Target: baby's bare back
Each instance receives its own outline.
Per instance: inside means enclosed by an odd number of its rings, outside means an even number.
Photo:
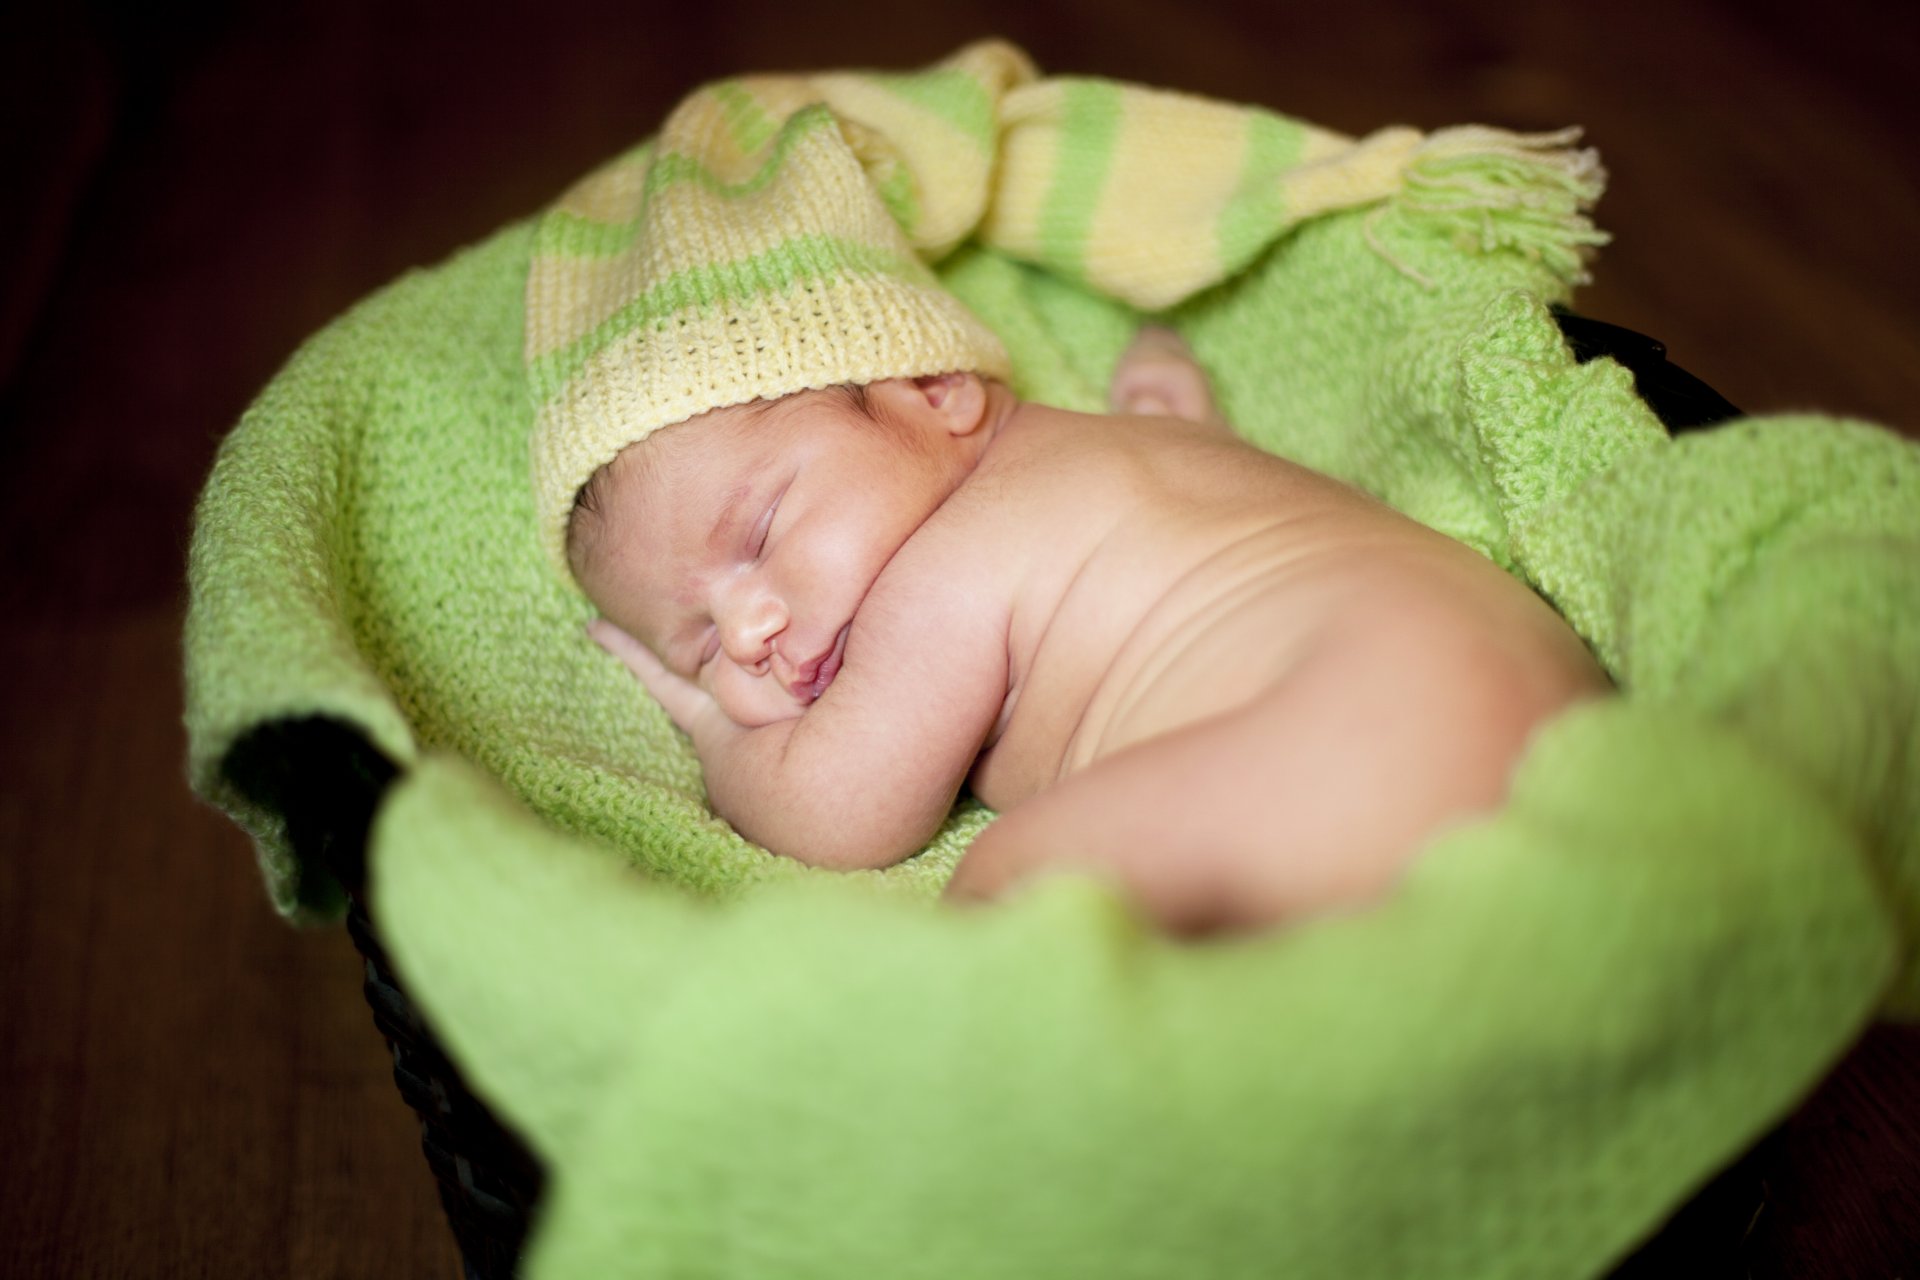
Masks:
[[[1579,640],[1544,603],[1481,556],[1338,482],[1238,442],[1216,426],[1166,418],[1092,417],[1027,406],[1001,438],[970,502],[950,514],[978,528],[976,546],[1016,573],[1009,644],[1011,690],[1003,714],[969,778],[976,794],[993,807],[1009,810],[1130,749],[1175,738],[1195,744],[1189,756],[1246,749],[1245,733],[1206,735],[1256,706],[1274,705],[1264,732],[1336,736],[1362,752],[1379,724],[1309,722],[1305,707],[1339,705],[1304,687],[1316,679],[1406,686],[1405,715],[1460,715],[1460,706],[1420,706],[1423,679],[1454,688],[1480,682],[1529,721],[1606,683]],[[1166,804],[1171,797],[1120,790],[1097,799],[1108,810]],[[1513,737],[1497,710],[1484,715],[1489,735]],[[1391,681],[1370,681],[1362,657],[1381,668]]]

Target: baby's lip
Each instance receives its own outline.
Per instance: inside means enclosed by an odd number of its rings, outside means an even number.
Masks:
[[[819,697],[836,676],[840,668],[845,645],[851,624],[841,629],[831,647],[800,666],[795,679],[789,682],[789,688],[795,698],[804,703],[810,703]]]

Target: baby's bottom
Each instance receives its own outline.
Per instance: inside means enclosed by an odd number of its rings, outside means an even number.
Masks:
[[[1515,679],[1513,664],[1471,634],[1410,627],[1369,628],[1329,633],[1286,679],[1230,712],[1200,720],[1104,756],[1002,816],[981,834],[958,868],[948,894],[962,898],[989,897],[1044,871],[1079,871],[1110,879],[1162,926],[1181,934],[1246,929],[1366,902],[1382,896],[1435,833],[1501,805],[1511,770],[1534,727],[1572,702],[1604,691],[1603,676],[1540,667]]]
[[[989,897],[1046,870],[1078,870],[1111,879],[1165,928],[1188,934],[1247,928],[1369,901],[1384,894],[1421,849],[1444,828],[1499,807],[1511,770],[1535,727],[1574,701],[1604,693],[1610,685],[1569,630],[1533,623],[1498,624],[1442,591],[1400,595],[1327,630],[1283,679],[1229,711],[1181,724],[1095,760],[997,819],[974,843],[954,873],[950,897]],[[1164,413],[1224,427],[1201,368],[1176,334],[1152,327],[1141,331],[1116,368],[1109,399],[1119,412]]]

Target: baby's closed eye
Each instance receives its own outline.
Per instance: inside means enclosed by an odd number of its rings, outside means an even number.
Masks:
[[[773,536],[773,528],[787,492],[793,482],[789,480],[775,492],[766,509],[756,523],[749,536],[750,556],[757,561],[763,557]]]
[[[764,554],[770,535],[772,525],[778,506],[777,498],[763,514],[751,532],[749,540],[749,555],[757,560]]]

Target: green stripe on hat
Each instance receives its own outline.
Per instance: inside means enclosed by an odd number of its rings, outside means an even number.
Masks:
[[[1063,85],[1061,137],[1074,139],[1076,144],[1057,155],[1055,178],[1045,198],[1040,227],[1042,254],[1055,270],[1074,279],[1084,279],[1087,240],[1102,194],[1122,119],[1123,101],[1120,86],[1103,81],[1081,80]]]
[[[648,197],[682,183],[693,183],[716,195],[733,198],[754,194],[770,185],[795,147],[816,132],[838,128],[831,110],[824,104],[815,104],[798,111],[779,128],[766,157],[751,176],[735,182],[728,182],[717,176],[709,166],[697,157],[677,152],[663,153],[648,171],[644,190]]]
[[[1253,112],[1249,115],[1241,184],[1219,214],[1215,229],[1222,270],[1235,271],[1271,242],[1274,231],[1285,216],[1284,200],[1274,176],[1297,164],[1306,139],[1306,130],[1295,122],[1267,112]]]
[[[916,74],[883,74],[873,77],[874,83],[901,99],[944,120],[976,143],[984,154],[992,151],[996,143],[998,125],[993,101],[979,80],[965,70],[954,68]]]
[[[869,170],[869,179],[874,180],[875,190],[890,215],[904,233],[910,236],[919,223],[920,211],[917,190],[912,172],[905,165],[894,165],[884,173],[876,174]]]
[[[726,182],[697,158],[678,152],[665,152],[655,159],[642,186],[645,200],[681,183],[692,183],[717,196],[734,199],[759,193],[779,177],[794,147],[823,128],[837,128],[831,111],[823,104],[803,109],[787,121],[765,160],[751,176],[736,182]],[[554,210],[542,219],[536,238],[536,254],[583,258],[611,256],[630,248],[645,218],[644,202],[633,218],[616,223],[603,222],[563,210]],[[903,174],[904,180],[911,186],[911,174]]]
[[[570,344],[531,362],[528,374],[539,402],[547,401],[593,357],[634,329],[686,310],[725,305],[738,306],[766,296],[787,292],[803,284],[856,276],[893,276],[932,288],[939,288],[930,269],[913,255],[843,237],[817,235],[794,238],[762,253],[729,262],[695,265],[663,279]]]
[[[734,144],[742,152],[750,153],[760,148],[779,129],[779,123],[736,81],[722,81],[708,86],[706,90],[720,106]]]

